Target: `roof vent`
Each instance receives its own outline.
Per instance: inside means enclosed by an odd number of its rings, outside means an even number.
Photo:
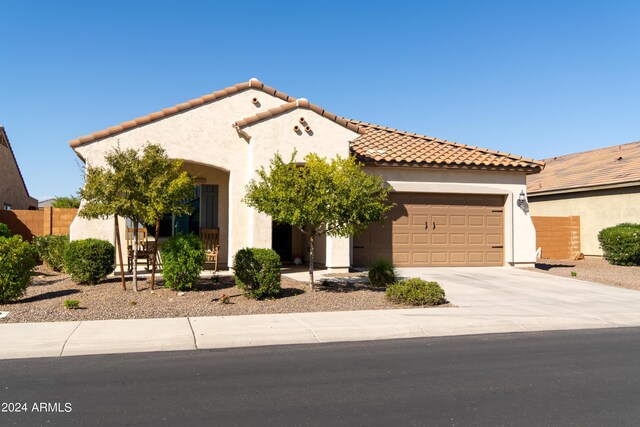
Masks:
[[[617,158],[618,161],[623,160],[623,157],[621,156]]]

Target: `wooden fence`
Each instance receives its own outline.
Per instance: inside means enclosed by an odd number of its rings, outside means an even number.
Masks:
[[[47,207],[40,210],[0,210],[0,222],[7,224],[13,233],[21,235],[26,240],[31,241],[34,236],[55,235],[60,235],[69,234],[70,225],[77,213],[78,209],[57,208]]]
[[[581,251],[580,238],[580,216],[559,217],[543,216],[531,216],[536,230],[537,247],[542,249],[541,259],[573,259],[579,255]]]

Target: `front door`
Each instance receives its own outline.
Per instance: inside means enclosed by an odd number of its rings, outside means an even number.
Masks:
[[[282,263],[287,263],[292,261],[292,229],[291,225],[272,222],[272,248],[280,257]]]

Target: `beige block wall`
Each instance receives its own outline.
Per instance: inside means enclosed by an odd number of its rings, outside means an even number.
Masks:
[[[47,207],[41,210],[0,210],[0,222],[7,224],[14,234],[19,234],[25,239],[31,241],[34,236],[55,235],[64,235],[69,234],[71,224],[77,213],[77,209],[69,209]]]
[[[580,237],[580,216],[561,217],[553,216],[533,216],[532,218],[536,231],[537,248],[541,248],[541,258],[546,259],[572,259],[581,253]]]
[[[629,187],[625,188],[544,196],[531,196],[529,201],[532,215],[537,216],[580,216],[580,232],[581,250],[587,256],[603,256],[597,238],[598,232],[604,228],[624,222],[640,223],[640,187]]]
[[[506,264],[517,266],[528,266],[534,264],[536,259],[535,230],[530,216],[515,205],[521,191],[526,191],[526,177],[525,173],[513,172],[472,171],[392,167],[367,167],[366,172],[381,176],[391,187],[393,191],[404,192],[479,194],[491,194],[504,195],[506,200],[504,210],[504,259]]]

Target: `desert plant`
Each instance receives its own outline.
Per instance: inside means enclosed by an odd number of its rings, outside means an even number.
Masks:
[[[385,292],[387,298],[392,301],[398,303],[402,303],[414,305],[438,305],[445,302],[445,293],[438,283],[433,281],[427,282],[418,278],[412,278],[389,285]]]
[[[16,299],[23,295],[26,289],[31,282],[32,276],[32,272],[36,264],[37,255],[31,245],[18,236],[0,238],[0,301],[8,301]]]
[[[623,223],[612,227],[605,228],[599,232],[598,237],[603,253],[604,258],[611,264],[628,266],[633,265],[640,265],[640,224]]]
[[[7,237],[11,237],[12,235],[12,233],[8,226],[9,225],[3,224],[5,223],[0,223],[0,238]]]
[[[167,240],[161,247],[161,251],[163,262],[163,276],[165,280],[165,286],[180,291],[189,290],[194,288],[197,281],[204,266],[205,258],[202,241],[196,236],[191,234],[189,235],[181,235],[175,236]]]
[[[79,196],[75,195],[71,195],[67,196],[56,196],[50,205],[54,208],[79,208],[81,200]]]
[[[49,235],[47,236],[37,236],[33,238],[32,244],[37,252],[40,259],[50,268],[55,271],[59,272],[64,270],[64,252],[69,242],[69,235]]]
[[[577,272],[573,271],[570,272],[571,277],[577,277]]]
[[[76,309],[80,308],[80,301],[78,300],[69,299],[64,301],[64,307],[68,309]]]
[[[281,287],[281,263],[279,255],[273,249],[253,248],[243,248],[237,252],[234,258],[234,270],[236,285],[245,292],[246,296],[257,299],[274,298],[280,293]]]
[[[115,249],[113,245],[105,240],[93,239],[88,239],[73,241],[68,244],[64,254],[64,263],[66,271],[70,274],[71,278],[78,283],[84,283],[94,285],[98,283],[114,270],[114,263]]]
[[[389,261],[384,259],[380,259],[373,262],[370,266],[368,272],[368,276],[370,284],[377,287],[385,287],[397,281],[393,264]]]

